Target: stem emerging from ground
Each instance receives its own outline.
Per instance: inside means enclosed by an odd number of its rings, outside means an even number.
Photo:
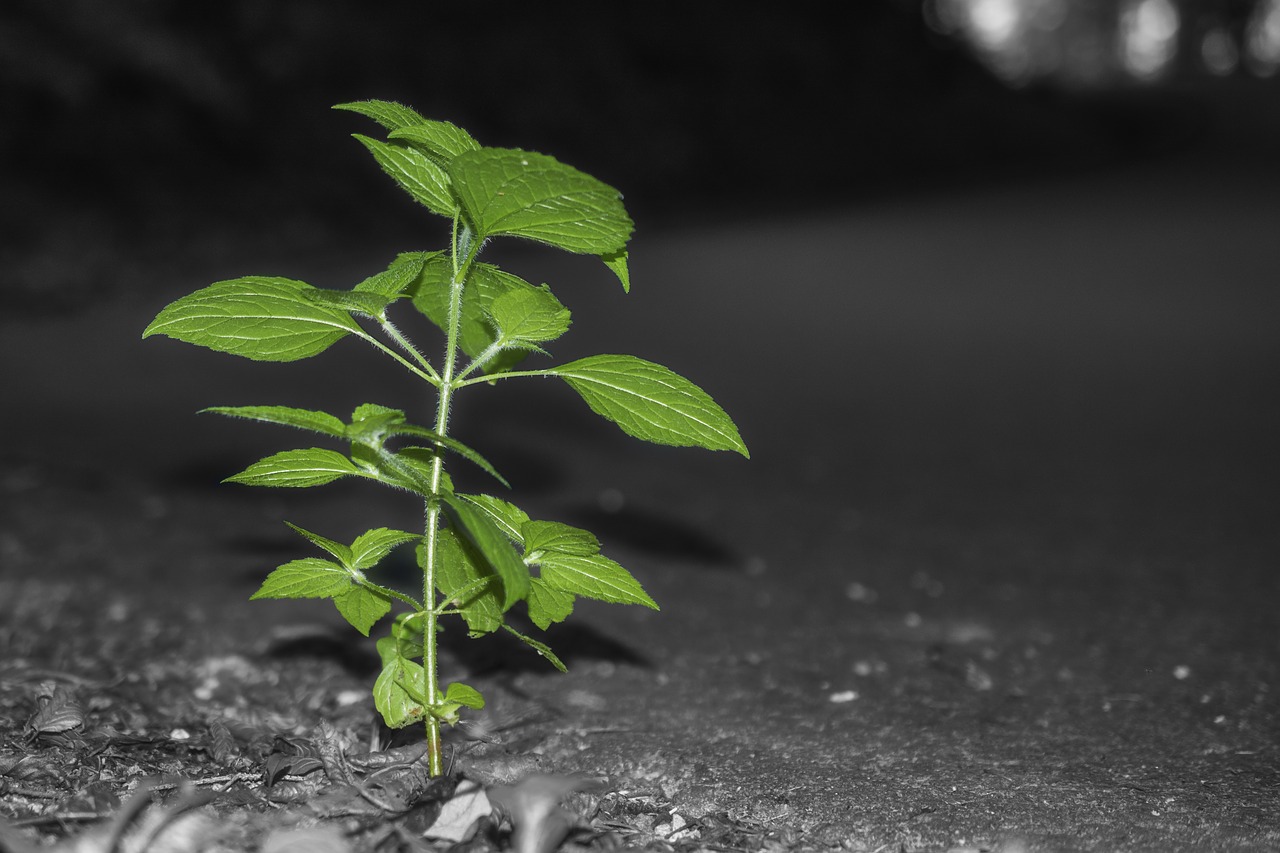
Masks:
[[[430,496],[426,505],[424,578],[423,664],[425,676],[425,698],[434,706],[440,693],[438,671],[438,613],[436,609],[436,570],[439,553],[437,545],[440,530],[441,490],[443,479],[443,449],[432,460],[430,479]],[[438,388],[435,430],[438,435],[446,437],[450,407],[456,386],[455,382],[463,290],[473,260],[480,246],[473,242],[470,230],[465,225],[459,230],[455,219],[453,249],[454,273],[451,279],[448,314],[446,350]],[[429,773],[432,777],[443,775],[443,763],[440,721],[434,714],[427,713],[425,721]]]

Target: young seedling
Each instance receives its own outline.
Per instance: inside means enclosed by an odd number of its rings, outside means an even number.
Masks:
[[[522,601],[531,622],[542,630],[570,615],[577,597],[658,608],[630,573],[602,554],[595,535],[567,524],[532,519],[510,502],[492,495],[455,492],[445,461],[455,455],[508,484],[478,452],[448,434],[457,394],[474,385],[527,377],[561,378],[597,413],[639,440],[749,454],[732,420],[702,389],[663,366],[628,355],[598,355],[543,369],[515,369],[527,354],[538,353],[568,330],[571,314],[550,291],[477,259],[493,237],[525,238],[573,253],[596,255],[629,291],[627,244],[634,226],[615,189],[546,155],[515,149],[485,147],[453,123],[429,120],[397,103],[372,100],[335,106],[368,117],[386,129],[386,141],[356,134],[382,169],[418,202],[452,226],[446,249],[399,254],[388,268],[345,290],[320,289],[289,278],[249,276],[213,284],[167,305],[144,331],[259,361],[294,361],[317,355],[344,337],[359,338],[435,390],[431,426],[412,423],[404,410],[370,403],[357,407],[346,421],[328,412],[273,405],[219,406],[205,411],[302,429],[328,438],[341,449],[309,447],[272,454],[229,478],[228,482],[271,487],[313,487],[344,478],[363,478],[413,494],[425,507],[422,531],[372,528],[347,544],[289,525],[327,555],[296,559],[274,569],[252,598],[326,598],[364,636],[397,605],[404,607],[377,646],[384,666],[373,687],[374,703],[389,727],[425,723],[430,772],[442,774],[441,723],[457,723],[463,708],[482,708],[480,692],[463,683],[439,684],[437,639],[444,617],[459,617],[473,638],[505,629],[563,671],[565,667],[546,644],[508,625],[506,615]],[[422,575],[421,599],[377,582],[375,568],[393,549],[412,543]],[[444,334],[443,355],[433,363],[390,321],[390,310],[412,306]]]

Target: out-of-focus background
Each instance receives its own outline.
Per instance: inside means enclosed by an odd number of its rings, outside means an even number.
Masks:
[[[413,246],[418,226],[396,188],[371,170],[348,133],[370,129],[357,117],[328,111],[335,102],[375,97],[405,101],[427,116],[459,122],[485,143],[544,150],[621,188],[642,227],[676,226],[724,217],[762,218],[1124,165],[1159,158],[1197,155],[1267,168],[1280,141],[1280,0],[864,0],[855,4],[515,3],[461,4],[226,0],[212,5],[166,0],[7,0],[0,19],[0,311],[45,312],[89,303],[123,287],[143,289],[157,276],[258,248],[325,254],[379,233],[389,242]]]

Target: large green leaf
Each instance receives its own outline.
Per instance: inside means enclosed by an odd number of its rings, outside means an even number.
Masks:
[[[224,481],[256,486],[279,487],[311,487],[325,484],[344,476],[362,474],[347,457],[334,451],[320,448],[310,448],[280,452],[263,459]]]
[[[368,149],[382,169],[416,200],[435,213],[450,219],[458,213],[458,206],[450,190],[450,179],[442,167],[424,153],[407,145],[383,142],[358,134],[353,136]]]
[[[295,560],[280,566],[270,573],[256,592],[251,596],[251,600],[261,599],[304,598],[332,598],[353,589],[351,574],[341,566],[321,558],[312,557]]]
[[[449,494],[442,496],[449,516],[458,530],[496,573],[502,584],[502,608],[504,612],[528,594],[530,577],[528,568],[512,546],[511,542],[488,514],[478,509],[474,504]]]
[[[587,556],[554,552],[547,552],[540,561],[540,578],[545,584],[561,591],[606,602],[625,604],[639,604],[658,610],[658,606],[629,572],[615,562],[601,555]]]
[[[489,495],[459,494],[457,497],[470,503],[490,517],[506,537],[516,544],[523,544],[522,527],[529,519],[528,515],[511,503]]]
[[[578,253],[609,255],[622,251],[634,227],[617,190],[586,174],[545,155],[516,149],[483,148],[459,154],[447,166],[456,194],[471,225],[482,238],[503,235],[524,237]]]
[[[449,122],[433,120],[424,120],[420,123],[393,129],[387,138],[407,142],[442,164],[447,163],[459,154],[480,148],[479,143],[466,131]]]
[[[280,406],[246,406],[236,407],[216,406],[207,408],[200,411],[222,414],[228,416],[289,426],[339,438],[344,437],[346,426],[339,418],[325,412]]]
[[[143,337],[160,334],[190,343],[256,360],[285,362],[297,360],[318,354],[346,335],[361,332],[360,328],[346,311],[312,301],[305,296],[316,289],[302,282],[283,278],[250,276],[216,283],[179,299],[167,306],[143,332]]]
[[[598,539],[588,531],[558,522],[542,521],[528,521],[522,525],[521,532],[527,557],[542,552],[549,551],[586,556],[597,554],[601,548]]]
[[[438,533],[436,580],[437,589],[459,610],[472,636],[490,633],[502,626],[503,610],[499,596],[501,582],[478,555],[472,555],[451,529],[443,529]]]
[[[400,128],[428,121],[411,108],[395,102],[371,99],[366,101],[351,102],[334,105],[332,109],[354,112],[373,119],[389,131],[394,131]]]
[[[695,446],[713,450],[733,450],[749,458],[749,453],[734,424],[725,411],[704,391],[688,380],[660,365],[628,355],[597,355],[546,370],[548,374],[560,376],[579,394],[593,411],[618,425],[627,434],[654,443],[679,446]]]

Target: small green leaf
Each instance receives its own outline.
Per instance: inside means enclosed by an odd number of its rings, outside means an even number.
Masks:
[[[310,487],[326,484],[342,477],[361,473],[348,458],[334,451],[319,448],[283,451],[263,459],[224,481],[256,486],[277,487]]]
[[[470,357],[475,358],[497,340],[489,321],[490,306],[500,296],[513,290],[538,290],[533,285],[518,277],[489,264],[478,263],[473,266],[466,284],[459,329],[459,347]],[[448,258],[442,255],[427,260],[416,288],[412,293],[413,303],[423,315],[443,331],[447,330],[452,267]]]
[[[444,702],[453,703],[478,710],[484,708],[485,702],[481,693],[474,688],[464,683],[456,682],[449,684],[444,694]]]
[[[617,563],[601,555],[587,556],[548,552],[543,557],[540,563],[540,577],[548,586],[581,596],[611,603],[638,604],[657,610],[658,606],[647,594],[633,576]]]
[[[469,133],[449,122],[434,120],[424,120],[419,123],[394,129],[388,134],[388,138],[408,142],[443,165],[458,155],[481,147]]]
[[[350,547],[318,535],[286,521],[286,525],[315,545],[339,560],[343,567],[348,569],[352,567],[352,551]]]
[[[503,612],[528,595],[530,578],[528,568],[516,553],[511,543],[492,519],[473,504],[451,495],[444,495],[443,499],[450,518],[456,525],[459,531],[484,559],[501,580],[503,590],[502,599]]]
[[[353,136],[368,149],[385,173],[391,177],[417,201],[438,215],[451,218],[457,215],[458,207],[450,189],[450,178],[438,164],[422,152],[406,145],[387,143],[358,134]]]
[[[597,538],[588,531],[557,522],[543,521],[527,521],[522,525],[521,530],[526,555],[549,551],[582,556],[591,556],[600,552],[600,544]]]
[[[422,633],[413,631],[413,623],[405,622],[415,614],[400,613],[393,624],[390,635],[377,641],[377,648],[384,666],[396,656],[411,660],[422,657]]]
[[[629,292],[630,282],[628,264],[628,254],[627,250],[601,255],[602,262],[615,274],[622,284],[625,292]]]
[[[530,520],[527,514],[511,503],[492,496],[464,494],[457,497],[470,503],[490,517],[505,536],[517,544],[523,545],[522,525]]]
[[[355,112],[372,119],[389,131],[394,131],[400,128],[428,121],[411,108],[395,102],[371,99],[363,101],[344,103],[333,106],[332,109]]]
[[[213,284],[167,305],[143,332],[143,337],[160,334],[207,348],[256,360],[286,362],[314,356],[348,334],[362,331],[346,311],[313,302],[305,295],[316,289],[302,282],[281,278],[251,276]]]
[[[389,728],[402,728],[422,721],[427,713],[426,708],[412,693],[420,697],[425,695],[425,671],[421,664],[392,655],[390,660],[384,659],[384,666],[374,685],[373,694],[375,705]]]
[[[345,291],[315,289],[304,292],[305,298],[312,303],[375,318],[382,318],[386,308],[393,301],[392,297],[385,296],[377,293],[364,291]]]
[[[334,603],[342,616],[363,635],[367,636],[373,625],[390,611],[391,607],[390,601],[384,596],[366,587],[356,585],[346,592],[333,598]]]
[[[564,664],[552,651],[546,644],[525,635],[516,630],[508,625],[501,626],[507,631],[529,646],[546,659],[558,670],[563,673],[567,672],[567,668]]]
[[[413,252],[400,254],[386,270],[369,277],[356,285],[352,291],[362,293],[373,293],[393,299],[399,298],[421,274],[427,258],[443,254],[439,252]]]
[[[660,365],[627,355],[597,355],[546,370],[549,375],[561,376],[579,394],[593,411],[616,424],[629,435],[658,444],[701,447],[712,450],[733,450],[749,458],[749,453],[731,419],[708,394],[688,380]]]
[[[271,572],[250,599],[332,598],[353,589],[351,574],[341,566],[324,559],[315,557],[298,559],[282,565]]]
[[[498,595],[501,585],[500,580],[478,556],[473,556],[450,528],[439,531],[437,542],[438,563],[436,577],[437,588],[444,597],[451,600],[454,607],[459,610],[472,636],[491,633],[501,627],[503,610]],[[423,562],[419,546],[419,563]],[[461,595],[464,590],[468,590],[465,596]]]
[[[545,342],[557,339],[569,329],[571,313],[544,286],[543,288],[513,289],[495,298],[489,308],[490,317],[499,330],[502,341],[508,345],[520,346],[526,342]]]
[[[545,155],[515,149],[483,148],[457,155],[448,166],[455,191],[472,226],[483,237],[506,235],[528,238],[576,253],[610,255],[623,250],[634,226],[621,201],[618,191],[590,176]]]
[[[555,588],[539,578],[532,578],[529,596],[526,601],[530,619],[539,629],[546,630],[551,624],[565,620],[573,611],[575,595]]]
[[[385,528],[376,528],[365,532],[356,538],[350,548],[352,568],[359,570],[369,569],[377,565],[395,548],[402,544],[422,538],[420,534]]]
[[[353,411],[350,425],[345,428],[345,435],[348,439],[375,447],[380,447],[392,428],[405,422],[406,416],[402,410],[390,408],[376,404],[367,403],[359,406]]]
[[[204,409],[200,411],[222,414],[228,416],[290,426],[334,437],[344,437],[346,427],[340,419],[325,412],[278,406],[256,406],[228,407],[218,406]]]

